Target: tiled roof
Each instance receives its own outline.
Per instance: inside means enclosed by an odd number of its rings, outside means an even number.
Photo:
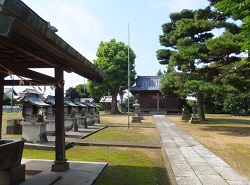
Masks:
[[[50,105],[46,103],[42,101],[42,100],[38,94],[30,93],[26,93],[24,97],[20,100],[19,99],[20,103],[25,102],[29,102],[34,105],[39,106],[48,106]]]
[[[86,105],[81,102],[79,98],[75,98],[77,99],[74,99],[74,103],[77,105],[78,105],[82,107],[88,107]]]
[[[50,95],[49,94],[45,100],[45,103],[52,104],[50,105],[55,105],[55,96]]]
[[[93,105],[89,100],[87,100],[83,103],[89,107],[95,107],[94,103]]]
[[[137,76],[136,83],[136,85],[130,88],[131,91],[140,90],[159,90],[160,84],[160,82],[163,77],[161,76]]]
[[[69,97],[64,97],[64,104],[70,106],[77,106],[77,105],[73,103]]]

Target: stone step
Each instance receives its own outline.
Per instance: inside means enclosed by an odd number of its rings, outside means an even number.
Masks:
[[[19,185],[52,185],[56,183],[56,182],[62,178],[60,174],[56,173],[46,172],[42,172],[38,174],[29,179]]]

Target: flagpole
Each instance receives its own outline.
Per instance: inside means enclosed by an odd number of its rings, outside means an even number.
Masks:
[[[130,33],[129,22],[128,25],[128,128],[130,128],[130,124],[129,117],[130,112],[129,103],[130,103],[129,100],[130,86],[130,52],[129,54],[130,46]]]

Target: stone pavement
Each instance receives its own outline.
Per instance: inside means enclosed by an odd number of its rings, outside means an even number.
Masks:
[[[246,178],[242,176],[221,159],[206,148],[196,140],[181,129],[164,115],[154,115],[154,119],[163,144],[163,148],[166,155],[166,159],[168,159],[174,175],[175,179],[175,183],[179,185],[229,185],[250,185],[250,182]]]
[[[54,161],[50,160],[25,159],[23,158],[22,160],[22,164],[25,164],[26,174],[27,172],[35,174],[36,175],[33,175],[28,179],[19,185],[75,185],[89,185],[93,184],[93,183],[98,176],[104,169],[107,165],[107,163],[99,162],[81,162],[69,161],[69,166],[70,166],[69,170],[68,170],[64,172],[55,172],[51,171],[51,167]]]

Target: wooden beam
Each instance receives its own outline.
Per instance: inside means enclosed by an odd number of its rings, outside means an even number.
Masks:
[[[2,61],[0,61],[0,69],[1,71],[6,73],[11,72],[15,75],[28,78],[35,80],[40,83],[43,84],[54,84],[61,81],[62,79],[55,78],[41,73],[30,70],[21,66],[19,66],[15,65],[10,62]]]
[[[50,86],[50,84],[46,83],[41,83],[40,81],[34,80],[25,80],[21,86],[31,86],[29,85],[38,86],[36,85],[41,86]],[[20,86],[20,80],[4,80],[3,84],[5,85],[3,86]]]

